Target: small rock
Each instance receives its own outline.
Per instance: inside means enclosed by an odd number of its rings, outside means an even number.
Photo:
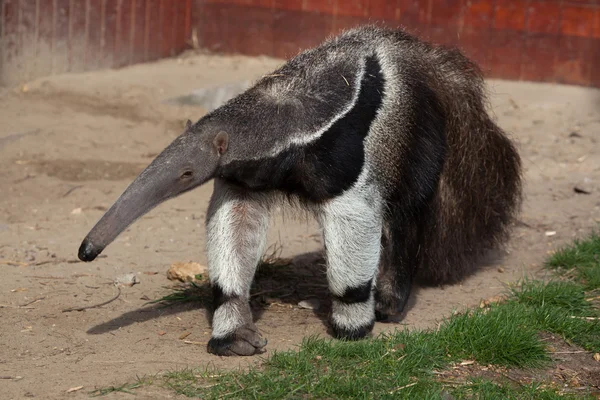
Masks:
[[[191,335],[191,332],[186,332],[188,331],[184,332],[179,336],[180,341],[181,340],[182,340],[186,338]]]
[[[479,307],[482,308],[490,307],[491,305],[499,303],[502,303],[508,299],[505,295],[496,295],[498,296],[493,296],[487,299],[484,299],[480,301],[480,303]]]
[[[506,270],[502,267],[498,267],[497,271],[500,273],[504,273],[505,271]]]
[[[549,237],[552,236],[556,235],[557,232],[555,231],[546,231],[545,234],[545,236]]]
[[[593,356],[594,360],[600,362],[600,353],[595,353]]]
[[[188,282],[204,280],[207,271],[207,267],[195,262],[177,262],[172,264],[167,272],[167,278],[170,280],[177,280],[183,282]]]
[[[82,208],[80,207],[73,209],[71,212],[72,215],[78,215],[82,214]]]
[[[117,277],[115,281],[117,285],[126,286],[130,287],[140,282],[135,273],[128,273]]]
[[[309,299],[307,300],[299,301],[298,306],[301,308],[305,309],[318,310],[320,306],[320,303],[318,299]]]

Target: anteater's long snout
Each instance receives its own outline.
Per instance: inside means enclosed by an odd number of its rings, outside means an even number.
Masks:
[[[86,237],[82,242],[79,248],[78,257],[81,261],[88,262],[92,261],[102,252],[103,248],[96,247],[90,240]]]
[[[203,151],[200,147],[202,137],[189,133],[184,133],[159,154],[148,167],[137,176],[116,201],[106,212],[86,236],[79,247],[78,254],[79,259],[86,262],[92,261],[126,229],[135,221],[161,203],[203,184],[213,178],[219,159],[215,151]]]

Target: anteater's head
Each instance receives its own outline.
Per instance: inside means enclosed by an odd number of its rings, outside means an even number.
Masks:
[[[200,128],[193,125],[188,121],[184,132],[178,137],[153,160],[151,164],[132,182],[118,199],[97,223],[84,239],[79,249],[78,256],[83,261],[92,261],[124,230],[136,220],[161,203],[199,186],[213,178],[217,170],[223,155],[227,150],[229,142],[229,137],[227,133],[219,129]]]

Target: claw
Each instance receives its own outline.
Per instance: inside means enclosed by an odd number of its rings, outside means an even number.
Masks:
[[[267,344],[267,339],[262,337],[256,330],[250,327],[240,327],[235,333],[223,338],[211,338],[208,343],[207,348],[208,352],[216,355],[229,356],[251,356],[265,352],[264,348]]]

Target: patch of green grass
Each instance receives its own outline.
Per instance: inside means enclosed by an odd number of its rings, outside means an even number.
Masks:
[[[298,352],[290,351],[273,354],[262,369],[252,369],[246,372],[226,373],[216,378],[210,378],[211,372],[200,373],[191,371],[173,372],[165,376],[167,385],[184,395],[206,399],[228,398],[249,399],[263,399],[330,398],[340,399],[395,398],[399,395],[408,395],[413,398],[439,398],[441,387],[432,380],[427,366],[431,359],[423,349],[435,352],[433,359],[441,366],[447,363],[439,349],[432,349],[421,337],[402,347],[392,341],[379,340],[355,342],[337,342],[313,337],[305,339]]]
[[[568,281],[554,281],[546,282],[526,280],[519,286],[512,288],[512,294],[517,302],[536,308],[541,308],[545,309],[552,308],[558,308],[573,315],[582,316],[595,312],[590,302],[586,300],[585,291],[580,283]]]
[[[544,346],[539,340],[537,326],[530,323],[531,314],[530,309],[516,302],[493,306],[489,309],[478,309],[471,312],[457,315],[447,320],[435,337],[443,341],[445,347],[450,354],[462,359],[475,359],[482,364],[492,364],[505,366],[526,367],[540,367],[549,359],[546,354]]]
[[[534,330],[551,332],[562,336],[565,340],[577,344],[590,351],[600,351],[600,320],[596,319],[600,314],[598,309],[593,307],[592,303],[586,299],[586,293],[583,285],[575,282],[553,281],[547,283],[536,281],[526,281],[521,285],[512,289],[513,299],[511,303],[521,307],[525,307],[527,314],[527,322]]]
[[[573,395],[558,394],[555,390],[544,388],[541,384],[535,382],[529,385],[518,386],[510,385],[501,385],[493,381],[480,379],[475,379],[467,384],[458,387],[450,392],[454,398],[459,399],[497,400],[495,399],[518,400],[532,399],[539,400],[559,400],[572,399],[583,400],[588,399],[593,400],[594,397],[584,393]]]
[[[557,308],[543,309],[532,309],[531,317],[532,315],[531,323],[536,325],[539,329],[554,333],[563,337],[567,342],[576,344],[587,350],[595,352],[600,351],[600,320],[588,320],[584,318],[575,317]]]
[[[203,398],[280,399],[319,398],[334,399],[385,399],[400,398],[437,399],[444,398],[469,399],[557,399],[574,398],[537,383],[522,386],[514,382],[499,382],[482,379],[473,379],[465,383],[444,383],[433,371],[442,371],[461,361],[470,360],[480,364],[522,369],[547,366],[551,360],[539,333],[551,332],[590,351],[600,352],[600,314],[592,299],[600,288],[600,237],[595,233],[587,240],[578,241],[556,253],[546,264],[564,274],[562,279],[548,282],[526,280],[512,287],[509,298],[504,302],[455,314],[441,323],[437,330],[404,330],[382,335],[373,339],[351,342],[313,337],[306,338],[296,351],[276,352],[258,367],[243,371],[228,372],[187,370],[168,373],[163,378],[164,384],[176,392],[191,397]],[[584,398],[582,393],[575,398]]]
[[[597,232],[593,232],[589,237],[583,240],[576,240],[570,245],[564,247],[557,251],[546,263],[547,267],[557,270],[561,273],[572,273],[578,281],[582,283],[587,291],[600,289],[600,236]]]

